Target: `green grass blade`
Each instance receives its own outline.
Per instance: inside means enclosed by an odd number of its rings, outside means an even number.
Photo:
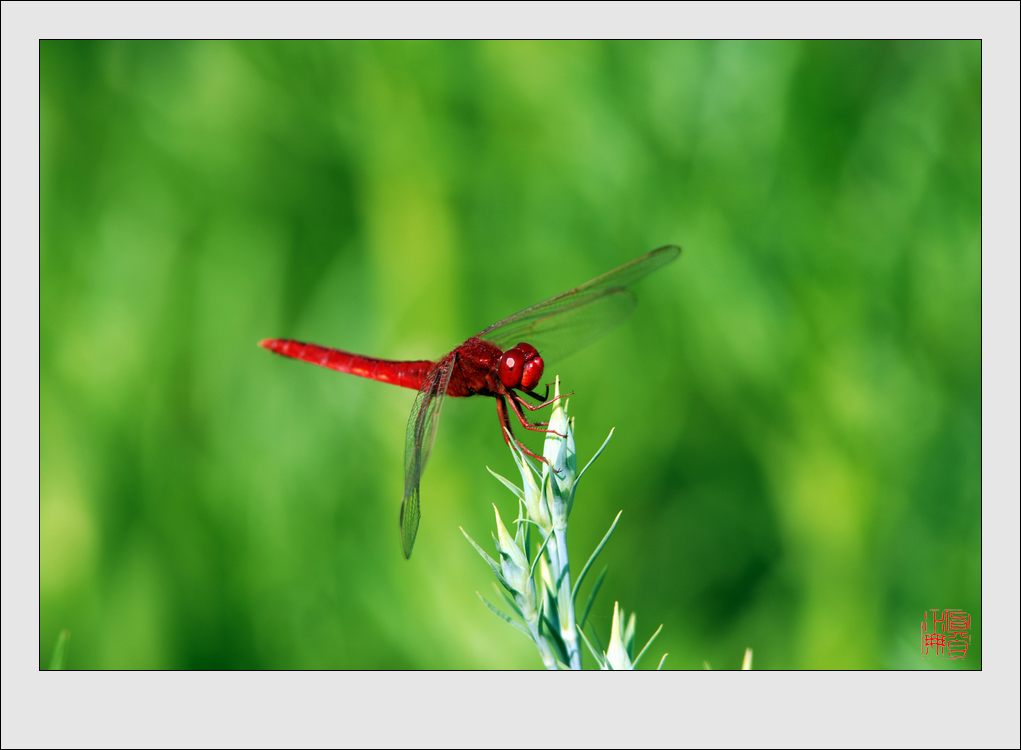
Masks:
[[[603,667],[605,663],[603,654],[595,648],[583,631],[579,628],[578,632],[588,649],[599,666]]]
[[[461,527],[459,527],[462,533],[475,550],[484,560],[501,582],[503,581],[502,571],[498,563],[476,543],[474,539]]]
[[[575,487],[582,477],[593,463],[601,454],[608,444],[614,434],[615,428],[612,428],[601,446],[589,460],[578,474],[575,480]]]
[[[560,634],[558,625],[551,622],[548,611],[544,611],[541,616],[541,621],[545,626],[547,630],[547,639],[551,642],[558,652],[557,659],[566,665],[570,663],[566,645],[563,640]]]
[[[489,473],[499,481],[517,497],[519,501],[523,502],[524,496],[523,491],[509,480],[487,466],[486,469]]]
[[[480,592],[476,592],[479,598],[492,613],[522,633],[531,640],[531,635],[525,627],[498,608],[483,596]]]
[[[558,596],[561,590],[563,582],[569,574],[570,570],[568,565],[564,565],[559,575],[555,581],[555,585]]]
[[[506,587],[501,588],[501,587],[494,583],[494,588],[503,598],[514,614],[524,621],[524,616],[520,608],[515,600],[515,593],[508,591]]]
[[[545,550],[549,542],[555,534],[551,531],[545,538],[539,549],[538,549],[530,567],[529,575],[534,576],[535,567]]]
[[[598,648],[601,652],[605,652],[605,647],[599,638],[594,626],[590,626],[590,630],[591,636],[594,640]]]
[[[622,509],[614,519],[610,527],[585,564],[574,585],[572,592],[572,598],[576,599],[580,587],[586,576],[588,571],[614,532],[622,513]]]
[[[583,627],[587,619],[595,601],[597,595],[602,585],[608,571],[608,567],[604,566],[596,580],[589,595],[583,610],[582,616],[579,622],[579,627]]]
[[[663,629],[662,623],[656,630],[646,643],[645,645],[634,659],[632,663],[637,668],[639,662],[643,656]]]

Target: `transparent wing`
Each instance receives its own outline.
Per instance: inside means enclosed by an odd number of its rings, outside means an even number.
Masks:
[[[568,291],[526,308],[490,326],[477,335],[505,350],[523,341],[534,345],[544,358],[562,358],[592,342],[623,321],[633,309],[636,301],[630,287],[640,279],[677,258],[680,253],[680,247],[669,245],[654,250]]]
[[[427,375],[425,381],[416,398],[410,415],[406,431],[405,460],[405,484],[399,519],[403,553],[406,558],[410,558],[416,537],[420,519],[420,481],[433,444],[441,408],[456,361],[456,355],[451,354],[439,362]]]

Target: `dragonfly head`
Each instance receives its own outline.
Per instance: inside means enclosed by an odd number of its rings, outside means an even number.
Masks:
[[[529,344],[522,342],[502,354],[499,367],[499,376],[504,386],[508,388],[521,388],[525,390],[531,390],[535,388],[541,379],[544,368],[544,362],[536,349]]]

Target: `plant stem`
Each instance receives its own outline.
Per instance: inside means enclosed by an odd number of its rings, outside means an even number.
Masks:
[[[570,669],[581,670],[581,657],[577,635],[573,598],[571,588],[568,552],[567,547],[567,528],[558,526],[554,528],[555,550],[551,550],[551,567],[559,583],[558,596],[558,606],[561,619],[561,636],[567,649]]]
[[[550,646],[545,637],[540,634],[538,624],[538,618],[528,623],[531,636],[538,650],[545,669],[552,671],[558,670],[556,659]]]

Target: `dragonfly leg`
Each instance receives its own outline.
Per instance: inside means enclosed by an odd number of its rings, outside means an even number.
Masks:
[[[548,423],[532,423],[527,420],[518,403],[524,403],[513,392],[509,394],[511,408],[521,425],[526,429],[537,432],[550,433],[558,435],[559,437],[566,438],[566,435],[563,435],[551,429],[547,429]]]
[[[549,461],[543,456],[535,453],[513,435],[505,401],[503,396],[496,396],[496,406],[501,425],[501,431],[505,441],[509,446],[512,439],[521,452],[536,460],[549,465]]]
[[[502,396],[497,396],[495,400],[496,402],[496,407],[501,427],[501,433],[505,441],[509,446],[513,435],[508,418],[505,401]]]
[[[533,411],[541,407],[534,407],[524,400],[516,391],[511,390],[507,392],[507,396],[515,406],[523,406]],[[531,425],[528,429],[539,428],[544,428],[548,427],[548,421],[535,421],[527,423]],[[519,420],[522,418],[522,413],[518,408],[514,408]]]
[[[545,386],[545,394],[541,396],[535,391],[528,389],[521,389],[522,392],[537,400],[537,401],[544,402],[549,398],[549,391],[550,387],[548,383]]]
[[[549,387],[547,384],[545,397],[533,391],[521,389],[523,393],[541,402],[541,403],[534,405],[518,397],[517,400],[519,404],[531,411],[539,410],[554,403],[558,400],[573,395],[573,392],[566,393],[548,400]],[[512,395],[517,395],[515,391]]]

